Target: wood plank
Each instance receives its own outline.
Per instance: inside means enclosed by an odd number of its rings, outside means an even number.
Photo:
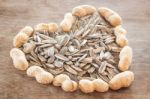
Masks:
[[[150,6],[150,1],[148,0],[89,0],[48,0],[0,0],[0,99],[69,99],[73,98],[80,99],[121,99],[150,99],[150,71],[149,73],[150,68],[149,64],[150,64],[150,22],[150,10],[149,12]],[[12,39],[20,29],[27,25],[33,26],[39,23],[44,22],[51,22],[53,21],[58,23],[62,20],[65,13],[70,12],[72,8],[76,6],[83,4],[90,4],[96,6],[94,7],[106,6],[114,10],[119,13],[122,17],[124,22],[123,21],[123,26],[129,31],[127,36],[129,39],[130,45],[133,49],[134,53],[133,61],[131,69],[135,74],[135,80],[132,86],[128,88],[122,89],[118,91],[110,91],[106,93],[99,93],[95,92],[91,94],[84,94],[79,91],[72,93],[68,93],[64,92],[61,88],[54,87],[51,85],[43,85],[39,84],[32,78],[27,77],[25,72],[17,70],[13,67],[12,62],[9,56],[9,52],[12,47]]]

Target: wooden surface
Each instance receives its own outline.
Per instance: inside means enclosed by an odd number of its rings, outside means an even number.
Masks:
[[[150,0],[0,0],[0,99],[150,99],[150,9]],[[128,31],[128,37],[130,45],[133,49],[134,53],[133,62],[131,69],[135,74],[135,80],[131,87],[117,91],[111,91],[104,93],[97,93],[97,92],[89,94],[84,94],[79,91],[72,93],[67,93],[63,91],[58,87],[54,87],[51,85],[43,85],[39,84],[32,78],[27,77],[25,71],[20,71],[14,68],[11,60],[9,56],[9,52],[12,47],[12,39],[20,29],[27,25],[33,26],[39,23],[44,22],[49,22],[53,21],[59,23],[63,18],[64,13],[71,11],[72,8],[81,4],[90,4],[98,7],[102,6],[106,6],[118,12],[122,17],[124,21],[123,25]]]

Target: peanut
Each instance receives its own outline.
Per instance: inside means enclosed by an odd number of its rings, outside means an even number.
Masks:
[[[30,67],[29,67],[27,71],[27,75],[30,77],[35,77],[38,83],[44,84],[48,84],[52,82],[53,80],[53,75],[50,73],[46,71],[43,71],[45,70],[38,66],[32,66]]]
[[[24,27],[23,30],[22,28],[20,32],[27,34],[29,37],[32,36],[33,32],[33,28],[29,26]]]
[[[21,47],[23,44],[27,42],[29,37],[28,36],[28,35],[21,32],[19,33],[14,37],[13,42],[13,46],[16,47]]]
[[[79,81],[79,87],[81,90],[81,91],[85,93],[89,93],[94,92],[94,90],[98,92],[104,92],[108,91],[109,87],[109,86],[106,82],[101,79],[95,79],[92,81],[91,81],[87,79],[83,79]]]
[[[53,83],[54,86],[61,86],[62,82],[66,80],[70,80],[70,77],[68,75],[64,74],[59,74],[61,75],[58,75],[54,78]]]
[[[118,26],[116,26],[114,30],[114,32],[116,36],[121,34],[126,35],[127,33],[127,31],[120,25]]]
[[[119,57],[120,58],[118,67],[121,71],[125,71],[128,70],[131,64],[132,60],[132,48],[128,46],[125,46],[121,51]]]
[[[77,83],[74,81],[70,80],[66,80],[64,81],[63,81],[61,86],[64,91],[68,92],[72,92],[76,90],[77,88]]]
[[[29,53],[35,48],[35,44],[31,43],[33,44],[29,43],[25,43],[23,46],[23,50],[25,53]]]
[[[82,92],[86,93],[90,93],[94,91],[94,86],[92,82],[93,81],[91,81],[87,79],[83,79],[79,81],[79,87]]]
[[[35,26],[35,31],[37,31],[43,33],[48,32],[53,33],[57,31],[58,29],[58,25],[55,23],[48,23],[50,24],[45,23],[41,23]]]
[[[104,7],[100,7],[98,10],[99,14],[103,17],[113,26],[117,26],[121,24],[122,24],[122,20],[120,16],[115,12],[108,8]]]
[[[67,92],[72,92],[76,90],[77,90],[77,83],[75,81],[71,80],[69,76],[65,74],[62,74],[58,75],[54,78],[53,83],[54,86],[61,86],[62,89]]]
[[[75,16],[81,17],[92,14],[96,11],[96,8],[90,5],[80,5],[82,6],[78,6],[74,8],[73,7],[72,14]]]
[[[35,77],[37,81],[38,82],[42,84],[48,84],[52,82],[53,80],[53,75],[51,73],[44,71],[42,72],[37,74]]]
[[[13,41],[13,45],[16,47],[20,47],[25,43],[26,43],[28,39],[33,33],[33,28],[29,26],[27,26],[22,29],[20,31],[14,38]]]
[[[119,46],[123,47],[127,45],[128,45],[128,41],[126,37],[127,31],[123,28],[122,27],[120,24],[119,26],[115,27],[114,32],[116,36],[116,42]]]
[[[55,33],[53,32],[56,32],[58,29],[58,25],[55,23],[49,23],[48,26],[49,30],[48,28],[49,32]]]
[[[32,66],[28,68],[26,72],[29,77],[34,77],[39,73],[43,72],[44,71],[41,67],[37,66]]]
[[[128,44],[128,40],[125,35],[121,34],[119,35],[117,35],[116,38],[116,43],[121,47],[127,46]]]
[[[14,67],[20,70],[26,70],[28,67],[28,63],[26,59],[25,55],[21,50],[17,48],[13,48],[12,50],[11,48],[10,55],[13,61]]]
[[[104,92],[108,91],[109,87],[109,86],[106,82],[101,79],[96,79],[92,81],[93,83],[94,89],[98,92]]]
[[[35,31],[42,32],[48,32],[49,28],[49,27],[47,23],[41,23],[35,26]]]
[[[123,87],[129,87],[133,81],[134,80],[134,76],[133,72],[129,71],[125,71],[125,72],[120,73],[115,76],[109,81],[109,85],[111,89],[116,90],[117,90]]]
[[[69,32],[71,30],[72,24],[73,24],[75,19],[74,18],[71,13],[66,13],[64,17],[64,18],[60,24],[61,30],[65,32]]]

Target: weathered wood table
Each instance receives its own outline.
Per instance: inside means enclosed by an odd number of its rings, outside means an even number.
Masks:
[[[150,6],[150,0],[71,0],[13,0],[0,0],[0,99],[150,99],[150,10],[149,12]],[[39,23],[44,22],[49,22],[53,21],[59,23],[63,18],[64,13],[71,11],[72,8],[81,4],[90,4],[98,7],[102,6],[106,6],[118,12],[122,17],[124,21],[123,25],[128,31],[128,37],[130,45],[133,49],[134,53],[133,61],[131,69],[135,74],[135,80],[132,86],[128,88],[117,91],[111,91],[104,93],[97,93],[97,92],[89,94],[84,94],[79,91],[73,93],[69,93],[63,92],[61,88],[57,87],[53,87],[52,85],[42,85],[38,83],[32,78],[27,77],[25,72],[20,71],[14,68],[11,60],[9,56],[9,52],[12,47],[12,40],[18,31],[26,25],[30,25],[33,26]]]

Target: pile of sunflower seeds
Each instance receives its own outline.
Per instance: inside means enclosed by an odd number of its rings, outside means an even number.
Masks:
[[[66,74],[68,75],[73,79],[77,81],[83,78],[92,79],[100,78],[106,81],[107,82],[115,75],[120,72],[118,71],[117,66],[119,59],[119,53],[121,49],[115,42],[115,38],[116,38],[113,32],[113,28],[103,19],[97,14],[99,13],[94,13],[93,15],[89,15],[81,18],[76,17],[76,21],[74,23],[70,32],[66,33],[59,31],[55,33],[41,32],[35,31],[33,36],[28,40],[28,42],[24,44],[21,48],[26,54],[27,59],[30,64],[40,66],[54,75],[62,74]]]

